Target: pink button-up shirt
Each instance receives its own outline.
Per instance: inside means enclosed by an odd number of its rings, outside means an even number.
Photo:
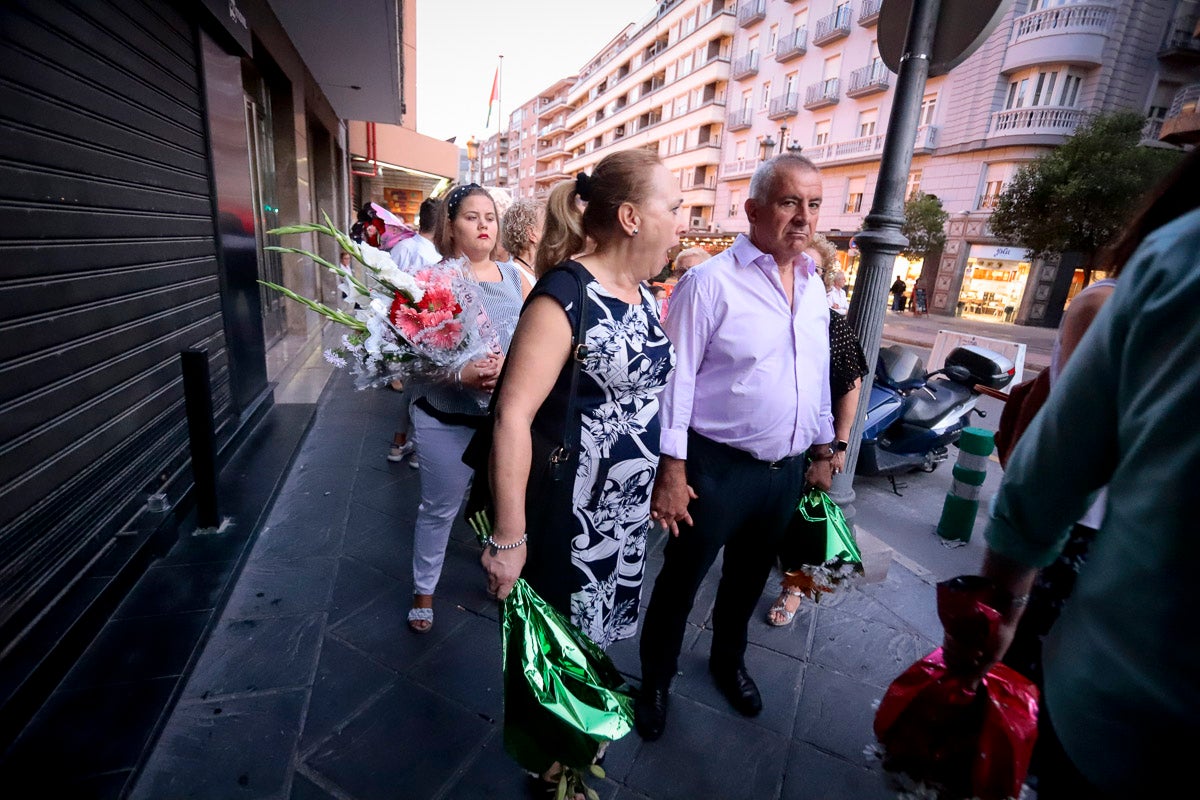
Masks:
[[[687,271],[673,292],[664,326],[676,350],[676,367],[661,396],[661,453],[686,460],[688,428],[706,437],[744,451],[761,460],[772,461],[802,453],[815,443],[834,440],[829,383],[829,313],[824,286],[807,255],[796,262],[792,306],[788,303],[775,261],[741,234],[731,248]]]

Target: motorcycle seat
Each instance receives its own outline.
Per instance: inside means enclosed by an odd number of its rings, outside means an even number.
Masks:
[[[910,402],[903,415],[903,419],[905,423],[921,426],[928,426],[937,421],[957,405],[972,396],[970,389],[952,381],[944,380],[930,380],[926,387],[935,395],[931,397],[923,390],[915,391],[907,398]]]

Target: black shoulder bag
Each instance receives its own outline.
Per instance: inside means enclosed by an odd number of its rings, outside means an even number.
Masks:
[[[558,441],[548,440],[531,429],[533,448],[525,508],[549,511],[546,492],[556,488],[555,484],[574,473],[570,467],[576,460],[580,429],[577,419],[577,389],[581,366],[587,356],[585,333],[586,300],[584,279],[571,267],[557,267],[572,275],[578,283],[577,309],[578,317],[573,335],[570,359],[571,367],[565,416],[561,436]],[[490,482],[490,455],[493,443],[495,407],[506,369],[498,380],[489,405],[487,419],[475,433],[464,452],[462,460],[474,473],[463,516],[469,521],[481,510],[494,520],[494,502]]]

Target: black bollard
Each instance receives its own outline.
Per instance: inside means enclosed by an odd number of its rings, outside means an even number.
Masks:
[[[197,529],[217,528],[219,522],[217,491],[216,449],[208,355],[206,349],[196,348],[183,351],[181,357],[197,513]]]

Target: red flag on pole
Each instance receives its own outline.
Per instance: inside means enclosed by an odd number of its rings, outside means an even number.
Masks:
[[[498,98],[499,78],[499,67],[497,67],[492,86],[488,104],[487,122],[485,124],[485,129],[490,123],[490,117],[494,106]]]

